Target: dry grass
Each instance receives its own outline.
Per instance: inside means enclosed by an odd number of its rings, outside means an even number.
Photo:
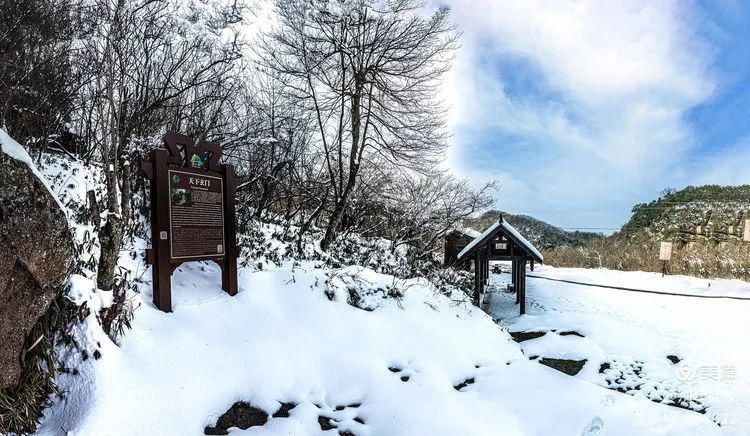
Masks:
[[[88,314],[87,305],[77,306],[65,297],[65,289],[61,288],[43,316],[37,322],[28,334],[24,348],[26,352],[21,356],[22,373],[17,387],[0,390],[0,433],[9,433],[26,434],[34,432],[44,409],[49,403],[53,395],[60,395],[54,381],[57,371],[68,371],[68,369],[60,367],[55,354],[55,345],[77,346],[71,330],[74,324],[82,321]]]
[[[660,242],[642,233],[626,240],[618,236],[614,236],[589,244],[585,247],[557,249],[545,253],[545,263],[561,267],[602,268],[630,271],[636,270],[658,272],[662,272],[662,262],[658,260]],[[675,243],[671,260],[668,264],[669,273],[695,276],[705,278],[731,278],[750,280],[750,244],[735,239],[725,242],[718,242],[706,239],[681,244]]]

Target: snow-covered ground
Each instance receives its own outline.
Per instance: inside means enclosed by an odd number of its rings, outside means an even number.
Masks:
[[[544,277],[589,283],[595,280],[595,284],[636,289],[651,290],[659,292],[711,296],[726,296],[741,297],[750,299],[750,283],[735,279],[705,279],[681,275],[669,275],[664,277],[659,273],[636,271],[621,271],[601,269],[567,268],[556,268],[544,266],[528,274]]]
[[[199,434],[237,400],[245,400],[273,414],[283,401],[297,403],[289,418],[271,418],[264,427],[250,427],[248,434],[337,434],[336,429],[323,433],[318,416],[333,418],[338,430],[360,435],[606,434],[684,434],[701,429],[710,433],[719,429],[703,415],[632,398],[565,375],[529,360],[514,341],[480,310],[454,303],[421,281],[395,282],[392,278],[353,266],[336,271],[315,269],[313,264],[287,265],[267,271],[240,270],[240,294],[231,298],[219,289],[218,269],[213,264],[185,264],[173,277],[174,314],[159,313],[150,302],[150,284],[144,283],[134,302],[139,305],[132,328],[118,346],[110,342],[90,316],[82,332],[89,346],[101,352],[101,358],[80,361],[77,351],[67,360],[81,369],[79,375],[64,375],[60,383],[68,394],[47,412],[40,434],[59,434],[61,429],[82,435],[125,434]],[[403,299],[379,297],[373,312],[347,305],[345,297],[356,286],[373,290],[396,289],[404,292]],[[80,276],[74,279],[79,299],[95,306],[97,297],[92,283]],[[453,387],[472,378],[473,382],[459,391]],[[332,301],[325,296],[326,287],[338,296]]]
[[[705,415],[721,425],[721,430],[727,434],[746,435],[750,433],[750,301],[720,298],[713,299],[640,293],[528,278],[527,314],[520,317],[512,295],[500,291],[510,279],[508,274],[491,275],[492,289],[488,311],[511,331],[546,331],[546,335],[520,343],[526,355],[577,360],[587,359],[585,366],[575,378],[627,392],[637,397],[670,402],[675,399],[698,410],[705,409]],[[735,280],[708,280],[682,276],[667,276],[651,273],[542,267],[533,273],[540,276],[598,284],[701,295],[729,295],[750,297],[750,284]],[[676,364],[668,359],[670,355],[681,359]],[[576,331],[585,337],[561,333]]]
[[[139,289],[129,295],[136,310],[131,329],[115,344],[103,331],[97,317],[100,308],[112,303],[112,294],[96,290],[93,272],[85,268],[71,279],[70,297],[89,306],[91,313],[76,330],[80,348],[62,349],[64,364],[69,370],[60,374],[58,381],[62,394],[45,413],[38,433],[45,435],[199,435],[237,401],[246,401],[272,415],[285,403],[295,404],[288,417],[272,417],[262,426],[230,430],[231,434],[334,435],[574,435],[723,434],[730,426],[719,428],[707,415],[659,404],[598,386],[589,368],[573,378],[528,359],[530,341],[519,346],[490,316],[459,299],[446,297],[424,280],[397,280],[361,267],[330,268],[312,261],[274,264],[261,258],[240,259],[239,294],[232,298],[220,290],[219,268],[211,263],[190,263],[178,268],[172,279],[173,313],[160,313],[151,302],[150,269],[142,263],[143,241],[122,251],[121,263]],[[556,318],[548,316],[543,304],[533,300],[528,317],[506,319],[513,330],[563,324],[589,334],[579,354],[601,349],[601,362],[612,352],[640,360],[642,353],[616,348],[605,340],[610,336],[615,344],[627,342],[629,322],[647,330],[648,323],[627,314],[628,302],[623,306],[625,320],[597,333],[589,333],[586,312],[565,311],[579,306],[574,295],[567,305],[560,303]],[[79,163],[57,161],[43,169],[53,189],[69,207],[68,216],[75,220],[76,205],[85,204],[85,191],[95,185],[92,170]],[[739,413],[746,408],[724,404],[733,398],[716,396],[703,404]],[[529,279],[531,300],[543,297],[540,286],[555,294],[553,282],[542,284]],[[669,344],[671,337],[685,338],[680,326],[672,326],[659,341]],[[74,222],[79,243],[96,229]],[[724,351],[739,352],[741,339],[725,338]],[[697,366],[690,353],[676,346],[671,350]],[[97,253],[94,239],[85,253],[84,260]],[[694,323],[708,313],[696,309]],[[591,327],[605,327],[597,320],[591,320]],[[746,375],[737,363],[737,378]],[[654,340],[652,354],[661,353]],[[712,325],[722,316],[712,313]],[[495,301],[502,310],[500,293]]]

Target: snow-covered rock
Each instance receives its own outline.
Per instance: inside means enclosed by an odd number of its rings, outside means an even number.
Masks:
[[[0,128],[0,169],[0,282],[0,383],[0,388],[10,387],[18,383],[22,350],[26,336],[39,317],[45,312],[57,289],[65,281],[73,264],[74,248],[66,217],[57,200],[23,148]]]

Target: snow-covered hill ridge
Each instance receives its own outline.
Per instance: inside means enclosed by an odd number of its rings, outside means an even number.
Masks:
[[[100,308],[112,305],[112,293],[97,291],[93,275],[86,267],[71,279],[70,298],[92,310],[76,331],[80,348],[63,349],[65,372],[57,379],[63,394],[45,414],[39,433],[46,435],[173,435],[200,434],[237,401],[245,401],[273,416],[283,403],[295,405],[286,417],[269,417],[265,425],[248,428],[247,434],[437,435],[556,434],[716,434],[720,429],[704,415],[633,398],[568,376],[533,362],[488,315],[468,304],[461,293],[439,289],[424,279],[401,279],[359,266],[332,266],[330,260],[271,260],[250,250],[247,257],[240,259],[239,294],[232,298],[221,290],[219,268],[213,263],[189,263],[177,269],[173,277],[173,314],[160,313],[151,302],[150,270],[142,261],[145,244],[138,239],[121,254],[121,265],[136,288],[127,295],[135,310],[132,328],[115,343],[105,334],[96,316]],[[95,178],[79,163],[57,164],[44,169],[55,191],[70,205],[71,215],[85,200],[85,190]],[[286,250],[269,226],[262,226],[267,245]],[[96,229],[78,224],[77,236],[83,240]],[[244,433],[235,427],[231,434]]]

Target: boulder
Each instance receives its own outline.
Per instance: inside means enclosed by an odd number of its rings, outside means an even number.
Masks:
[[[0,129],[0,140],[3,150],[0,154],[0,345],[0,389],[17,385],[21,370],[21,359],[26,335],[54,298],[56,290],[63,284],[72,269],[74,258],[74,247],[66,217],[59,204],[39,177],[25,151]]]

